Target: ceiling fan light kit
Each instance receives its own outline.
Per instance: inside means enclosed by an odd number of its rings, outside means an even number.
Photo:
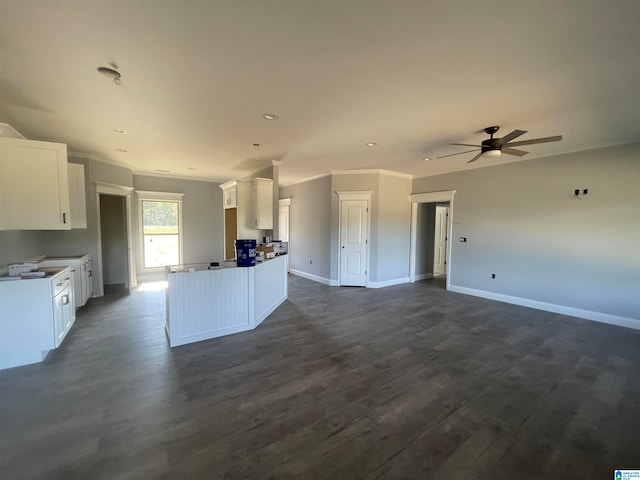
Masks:
[[[553,142],[562,140],[562,135],[514,142],[511,141],[527,133],[527,131],[519,130],[515,130],[501,138],[494,138],[494,134],[499,130],[500,126],[491,126],[483,129],[491,138],[482,141],[480,145],[471,144],[453,143],[450,145],[461,146],[477,147],[476,149],[442,156],[436,158],[443,158],[473,152],[479,149],[481,151],[466,163],[472,163],[481,158],[496,158],[504,154],[516,156],[523,156],[530,153],[526,151],[512,148],[516,146],[530,145],[535,144]]]

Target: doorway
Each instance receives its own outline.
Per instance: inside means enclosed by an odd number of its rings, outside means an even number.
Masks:
[[[286,255],[287,271],[288,273],[290,269],[290,259],[291,245],[290,238],[291,216],[291,198],[279,199],[279,219],[278,230],[279,240],[287,243],[288,250]]]
[[[129,279],[128,248],[127,240],[128,236],[127,227],[126,204],[124,196],[105,194],[99,194],[101,254],[102,258],[102,279],[104,294],[128,293],[130,289]]]
[[[455,190],[411,195],[412,206],[411,211],[410,277],[410,281],[414,282],[430,278],[434,278],[434,283],[447,289],[450,285],[451,269],[451,256],[450,239],[452,234],[453,214],[453,201]]]
[[[369,255],[368,247],[369,229],[369,210],[372,192],[337,192],[339,197],[339,225],[338,278],[340,286],[367,286]]]
[[[237,239],[237,208],[226,208],[224,211],[225,250],[225,260],[234,260],[236,257],[236,252],[235,243]]]

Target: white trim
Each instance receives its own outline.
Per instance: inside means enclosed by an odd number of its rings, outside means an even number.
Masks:
[[[298,270],[290,269],[290,273],[294,275],[326,285],[333,286],[338,286],[338,282],[335,280],[331,280],[327,278],[319,276]]]
[[[370,201],[372,197],[373,191],[335,191],[339,198],[339,201],[346,200],[368,200]]]
[[[481,290],[458,286],[454,285],[450,285],[448,289],[453,292],[465,294],[502,302],[517,305],[564,315],[571,316],[597,322],[640,330],[640,319],[636,319],[587,310],[555,304],[519,297],[512,296]]]
[[[372,199],[373,191],[337,191],[335,192],[338,196],[338,221],[337,264],[337,273],[338,277],[337,284],[341,286],[341,246],[340,244],[342,239],[341,235],[342,213],[342,202],[350,200],[365,200],[367,203],[367,221],[366,244],[365,287],[368,287],[369,283],[370,261],[370,245],[368,241],[371,237],[370,231],[371,229],[371,217]]]
[[[409,179],[413,179],[413,175],[382,169],[361,169],[357,170],[331,170],[330,173],[332,175],[344,175],[357,174],[355,175],[364,174],[378,174],[399,177]]]
[[[104,276],[102,254],[101,220],[100,209],[100,195],[103,194],[121,196],[125,197],[125,203],[127,252],[127,257],[129,278],[127,287],[129,292],[133,288],[137,287],[136,260],[135,254],[132,247],[133,243],[132,197],[133,187],[124,186],[95,181],[96,191],[97,244],[97,256],[96,260],[101,277],[98,279],[98,288],[96,293],[93,297],[104,295]]]
[[[402,284],[409,283],[410,281],[409,277],[403,277],[401,278],[393,279],[384,281],[374,282],[370,281],[366,284],[368,288],[380,288],[397,285]]]
[[[161,178],[174,179],[203,182],[219,184],[225,181],[223,177],[209,177],[200,175],[197,177],[187,175],[183,175],[170,172],[171,173],[154,172],[156,171],[151,172],[142,170],[133,170],[133,176],[145,176]]]
[[[136,194],[139,200],[159,200],[182,201],[184,193],[161,192],[136,190]]]
[[[184,193],[163,192],[143,191],[136,190],[136,194],[138,199],[138,231],[139,261],[139,269],[141,277],[164,271],[165,266],[145,268],[144,239],[143,214],[143,201],[160,201],[164,200],[178,203],[178,225],[179,231],[178,235],[179,245],[179,255],[178,264],[183,264],[183,246],[184,240],[183,217],[183,210],[182,206]]]
[[[98,162],[116,166],[127,169],[134,173],[132,165],[124,162],[105,159],[89,153],[85,153],[73,151],[68,151],[66,156],[76,158],[90,160]]]
[[[122,196],[131,196],[131,194],[134,189],[133,187],[124,186],[115,184],[100,182],[96,181],[95,184],[97,193],[113,195]]]
[[[457,190],[452,190],[446,191],[431,192],[415,194],[410,195],[410,201],[413,203],[426,203],[443,202],[452,201],[454,195]]]
[[[418,274],[414,275],[414,279],[413,282],[434,278],[434,277],[433,273],[427,273],[423,274]]]
[[[273,166],[280,166],[282,165],[282,161],[280,160],[272,160],[271,163]]]
[[[451,253],[453,249],[452,235],[452,231],[454,220],[454,198],[456,190],[449,191],[429,192],[410,195],[411,205],[411,219],[410,242],[410,272],[409,277],[411,282],[416,282],[416,276],[415,271],[417,240],[417,207],[418,203],[426,203],[449,202],[449,216],[447,228],[447,237],[449,241],[446,255],[447,259],[446,274],[447,278],[446,283],[446,289],[450,290],[451,266],[452,262]]]
[[[279,199],[279,206],[291,206],[292,197],[286,197],[288,198]]]
[[[328,172],[326,173],[325,173],[309,177],[299,180],[288,183],[282,183],[281,182],[280,187],[285,187],[299,184],[325,177],[332,175]]]

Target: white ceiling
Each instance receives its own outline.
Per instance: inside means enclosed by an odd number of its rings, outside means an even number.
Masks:
[[[445,1],[421,0],[57,0],[1,0],[0,5],[0,117],[29,138],[68,143],[69,149],[132,167],[137,174],[170,169],[170,176],[222,180],[239,177],[272,160],[281,160],[280,179],[283,184],[336,169],[382,168],[422,176],[516,161],[640,140],[640,26],[640,0],[561,0]],[[503,135],[517,128],[530,132],[517,140],[563,134],[562,142],[523,147],[532,153],[521,158],[507,156],[466,165],[473,153],[427,162],[421,159],[466,150],[449,142],[478,143],[487,136],[479,131],[490,125],[500,125]],[[114,62],[123,76],[119,87],[95,70]],[[279,114],[280,120],[266,121],[261,116],[266,112]],[[113,128],[127,130],[127,136],[112,132]],[[365,147],[366,142],[378,142],[378,147]]]

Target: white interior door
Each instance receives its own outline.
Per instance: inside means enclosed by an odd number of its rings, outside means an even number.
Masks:
[[[435,220],[434,265],[434,275],[441,275],[446,273],[446,260],[447,238],[447,226],[449,211],[449,207],[443,206],[436,206]]]
[[[279,237],[279,240],[288,242],[288,246],[289,250],[286,256],[287,272],[289,272],[290,266],[290,250],[291,246],[290,241],[290,200],[285,199],[280,201],[279,212],[279,229],[278,233]]]
[[[367,260],[368,204],[368,200],[342,200],[340,207],[340,276],[339,283],[343,286],[366,286]]]

